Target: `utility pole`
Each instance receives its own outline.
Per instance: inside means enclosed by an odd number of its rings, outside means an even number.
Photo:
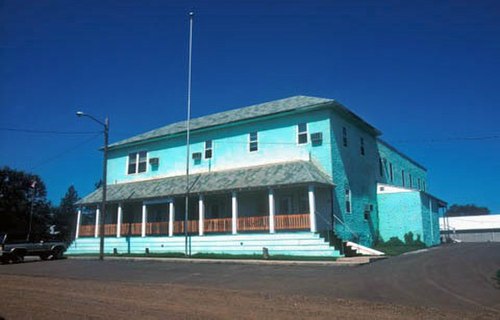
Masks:
[[[188,221],[189,199],[189,174],[190,152],[190,128],[191,106],[191,84],[192,80],[191,76],[192,72],[192,42],[193,24],[194,12],[190,11],[189,14],[189,34],[188,69],[188,81],[187,104],[187,110],[186,133],[186,185],[185,208],[184,226],[185,240],[185,255],[190,256],[191,254],[188,242]]]

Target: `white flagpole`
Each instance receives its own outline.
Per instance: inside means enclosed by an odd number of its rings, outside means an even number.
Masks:
[[[187,151],[186,156],[186,186],[185,209],[184,225],[185,241],[185,254],[186,256],[190,255],[190,250],[188,250],[188,219],[189,197],[189,178],[190,146],[190,127],[191,105],[191,85],[192,63],[192,42],[193,24],[194,12],[190,11],[189,14],[189,43],[188,66],[188,85],[187,110],[186,133],[187,131],[186,140],[186,147]]]

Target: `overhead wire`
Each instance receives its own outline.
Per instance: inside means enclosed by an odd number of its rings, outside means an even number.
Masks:
[[[101,135],[101,132],[98,132],[98,133],[84,140],[79,143],[61,151],[61,152],[54,155],[41,161],[37,164],[30,167],[30,171],[31,171],[44,165],[62,157],[66,155],[70,152],[88,143],[96,138]]]
[[[0,127],[0,131],[20,132],[22,133],[43,134],[54,134],[69,135],[73,134],[78,135],[84,135],[91,134],[100,133],[100,131],[71,131],[49,130],[27,129],[22,128]]]

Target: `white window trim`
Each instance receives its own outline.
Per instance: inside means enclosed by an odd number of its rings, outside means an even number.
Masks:
[[[145,174],[149,172],[149,152],[145,150],[143,150],[139,151],[129,152],[126,157],[126,166],[125,168],[126,172],[125,172],[127,176],[142,174]],[[142,152],[146,152],[146,170],[143,172],[138,172],[139,162],[139,153]],[[135,153],[136,155],[135,173],[129,173],[128,171],[130,158],[130,154],[132,154]]]
[[[301,146],[308,145],[310,141],[308,140],[310,140],[308,134],[309,136],[309,124],[306,122],[301,122],[296,125],[296,142],[298,146]],[[306,126],[306,130],[305,132],[307,141],[304,143],[299,143],[299,125],[301,124],[305,124]]]
[[[209,139],[204,141],[204,145],[203,158],[206,160],[215,158],[214,157],[214,146],[215,144],[213,139]],[[206,152],[207,150],[211,150],[211,157],[209,158],[206,157]],[[211,148],[207,149],[206,145],[207,141],[211,141]]]
[[[344,206],[346,210],[346,213],[352,213],[352,192],[350,188],[346,188],[344,192],[345,198],[345,202]],[[347,209],[346,203],[349,202],[349,212]],[[346,197],[346,191],[350,192],[349,193]]]
[[[347,148],[349,146],[348,137],[348,133],[347,128],[346,126],[342,126],[342,146]],[[344,136],[345,138],[345,145],[344,142]]]
[[[247,149],[249,153],[258,153],[260,151],[259,144],[259,132],[257,131],[253,131],[248,133],[248,149]],[[252,142],[251,138],[251,134],[254,132],[257,134],[257,140],[255,141],[253,141],[257,143],[257,150],[250,150],[250,146]]]

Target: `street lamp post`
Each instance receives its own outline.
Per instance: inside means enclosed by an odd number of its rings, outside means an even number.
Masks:
[[[104,127],[104,146],[103,163],[102,192],[102,198],[100,220],[100,243],[99,260],[104,260],[104,239],[105,227],[106,203],[107,181],[107,156],[108,146],[109,124],[109,120],[107,116],[103,122],[97,119],[91,115],[79,111],[75,113],[79,117],[83,116],[88,117],[94,121],[98,123]]]

